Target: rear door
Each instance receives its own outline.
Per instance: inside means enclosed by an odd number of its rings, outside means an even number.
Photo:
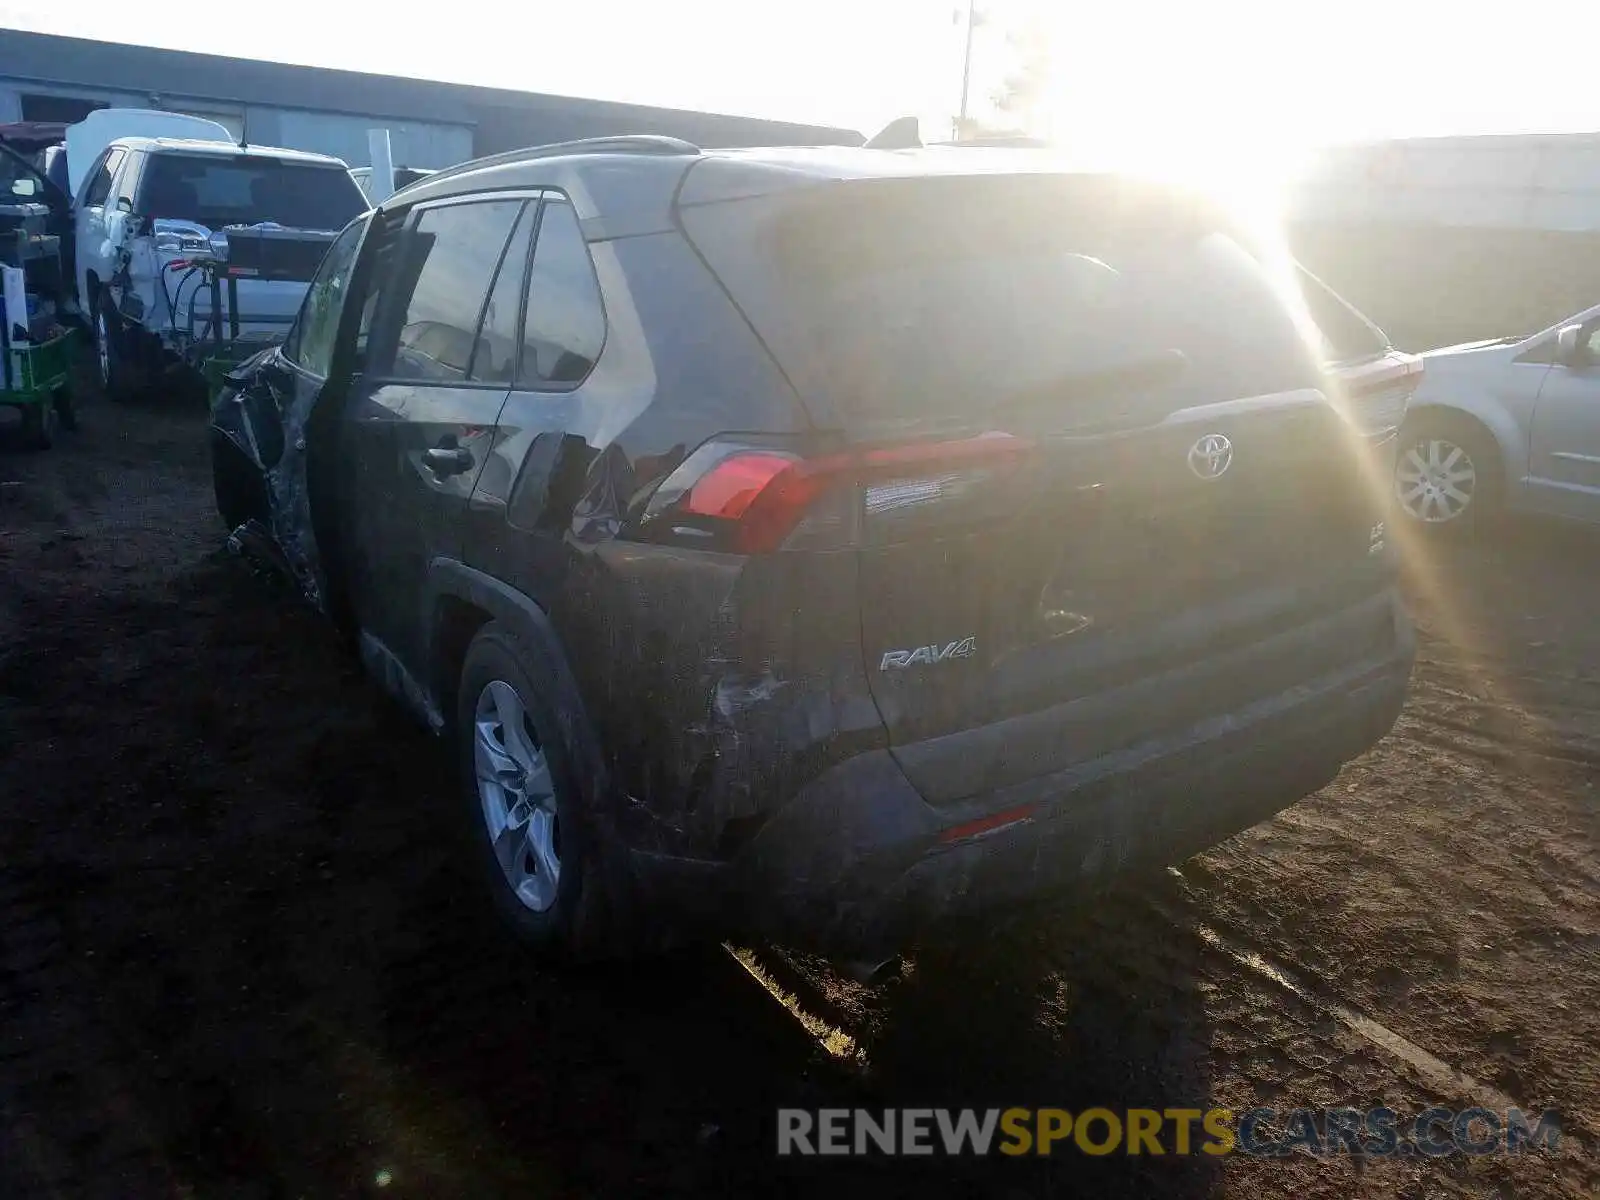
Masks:
[[[818,415],[876,458],[856,511],[863,662],[897,758],[929,801],[948,804],[1190,726],[1328,669],[1321,663],[1284,659],[1247,678],[1207,673],[1206,661],[1339,605],[1353,569],[1363,571],[1378,498],[1362,494],[1357,438],[1322,394],[1317,349],[1298,329],[1285,297],[1294,286],[1291,265],[1264,266],[1205,205],[1115,180],[1037,178],[877,180],[837,185],[798,199],[708,206],[685,221]]]
[[[356,614],[368,642],[415,672],[423,641],[421,598],[429,560],[437,554],[460,558],[466,504],[494,441],[494,431],[515,371],[516,323],[536,204],[519,195],[424,205],[413,211],[397,248],[396,265],[387,300],[381,300],[367,371],[348,410],[347,431],[360,492],[353,496],[361,577],[356,583]]]

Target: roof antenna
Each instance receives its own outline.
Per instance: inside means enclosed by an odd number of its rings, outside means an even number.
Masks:
[[[890,150],[918,148],[924,146],[920,134],[920,120],[914,116],[905,116],[892,121],[879,132],[865,142],[865,148]]]

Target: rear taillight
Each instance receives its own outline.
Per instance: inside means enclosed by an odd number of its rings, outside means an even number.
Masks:
[[[716,438],[688,457],[655,491],[636,526],[637,536],[748,554],[771,553],[802,538],[812,548],[836,548],[853,540],[863,516],[917,508],[959,495],[976,480],[1009,468],[1030,449],[1031,443],[1008,434],[993,433],[957,440],[880,445],[808,458],[788,451]]]

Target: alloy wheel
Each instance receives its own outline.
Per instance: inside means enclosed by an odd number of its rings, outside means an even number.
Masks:
[[[1476,466],[1467,450],[1446,437],[1431,437],[1419,441],[1400,453],[1394,475],[1395,496],[1403,511],[1412,518],[1430,524],[1442,524],[1458,520],[1472,504],[1478,485]]]
[[[110,357],[108,320],[102,311],[96,317],[95,324],[97,362],[100,381],[103,387],[110,387]]]
[[[560,834],[552,771],[517,690],[504,680],[493,680],[482,689],[476,702],[473,731],[474,768],[485,830],[508,886],[523,906],[534,912],[545,912],[555,903],[560,877]]]

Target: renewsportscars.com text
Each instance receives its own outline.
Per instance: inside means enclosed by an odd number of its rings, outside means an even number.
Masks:
[[[1529,1149],[1555,1150],[1560,1136],[1559,1115],[1546,1111],[1532,1121],[1520,1110],[1430,1108],[1408,1118],[1390,1108],[1257,1109],[1244,1110],[1184,1108],[1114,1110],[1096,1107],[1074,1112],[1062,1108],[1014,1109],[779,1109],[777,1127],[778,1155],[854,1156],[859,1155],[953,1156],[1082,1154],[1283,1156],[1289,1154],[1436,1157],[1520,1152]]]

